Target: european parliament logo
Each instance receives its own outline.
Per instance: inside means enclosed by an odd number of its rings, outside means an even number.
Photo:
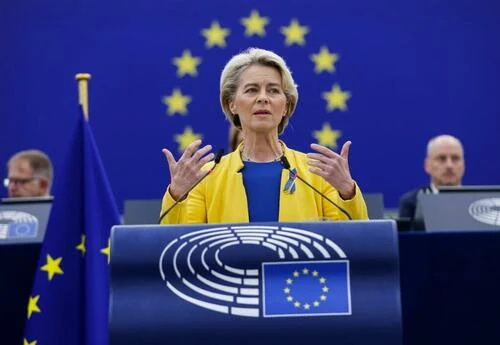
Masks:
[[[191,232],[178,237],[168,243],[162,252],[159,262],[160,273],[169,290],[182,300],[202,308],[225,314],[247,317],[292,317],[334,315],[351,315],[351,303],[349,269],[349,262],[343,250],[331,239],[308,230],[282,226],[269,226],[247,225],[208,228]]]
[[[15,238],[19,239],[24,238],[36,238],[38,231],[38,219],[33,215],[25,212],[5,210],[6,211],[0,211],[0,239],[11,239]]]

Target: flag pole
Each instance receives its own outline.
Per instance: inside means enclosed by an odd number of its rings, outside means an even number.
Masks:
[[[79,100],[79,104],[82,106],[86,122],[87,121],[89,120],[89,115],[88,110],[89,112],[88,91],[88,82],[91,78],[91,75],[87,73],[79,73],[75,75],[75,78],[78,82]]]

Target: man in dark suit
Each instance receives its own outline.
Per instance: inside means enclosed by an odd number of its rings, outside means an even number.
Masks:
[[[399,218],[409,218],[412,222],[415,217],[415,213],[418,195],[422,193],[424,194],[437,193],[440,186],[456,186],[461,184],[465,169],[463,147],[459,139],[450,135],[440,135],[433,138],[428,142],[427,149],[427,155],[424,162],[424,167],[426,172],[430,177],[430,184],[422,186],[406,193],[400,198],[399,213]]]

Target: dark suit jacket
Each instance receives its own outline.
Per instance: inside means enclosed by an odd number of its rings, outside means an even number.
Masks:
[[[423,193],[427,194],[432,192],[430,185],[425,185],[413,190],[406,193],[400,198],[399,209],[399,218],[409,218],[410,220],[414,220],[417,201],[417,196],[419,193]]]

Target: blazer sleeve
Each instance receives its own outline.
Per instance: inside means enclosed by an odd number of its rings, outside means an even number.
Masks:
[[[193,189],[184,200],[180,202],[170,210],[166,216],[162,219],[161,224],[182,224],[205,223],[207,222],[207,215],[204,190],[205,186],[205,181],[203,181]],[[167,189],[162,200],[161,215],[173,205],[174,205],[175,201],[172,197],[169,191],[169,186]]]
[[[366,204],[359,186],[355,182],[355,194],[352,199],[345,200],[341,198],[337,190],[333,188],[330,184],[325,181],[325,187],[324,194],[350,214],[353,220],[368,220],[368,213]],[[348,217],[336,207],[326,200],[324,200],[323,203],[324,214],[326,218],[341,220],[348,220]]]

